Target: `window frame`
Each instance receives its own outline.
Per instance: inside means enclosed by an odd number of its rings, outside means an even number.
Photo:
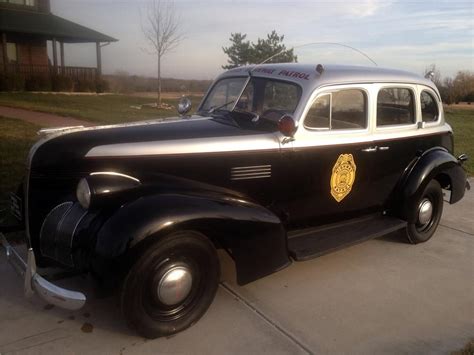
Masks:
[[[354,133],[369,132],[371,125],[371,97],[369,88],[364,86],[358,85],[339,85],[337,86],[333,86],[329,88],[322,88],[322,90],[311,96],[305,109],[302,115],[302,121],[304,129],[309,132],[328,132],[336,134],[339,133]],[[332,129],[332,101],[333,103],[332,93],[344,90],[358,90],[362,91],[365,96],[366,116],[366,127],[362,128],[346,129]],[[309,110],[310,111],[313,104],[318,98],[329,94],[330,96],[330,107],[329,128],[321,128],[311,127],[306,125],[306,121]]]
[[[419,121],[419,117],[420,105],[418,97],[418,91],[414,85],[407,84],[401,83],[389,83],[387,84],[383,84],[377,87],[375,92],[373,106],[374,104],[374,116],[373,114],[374,128],[375,132],[391,131],[412,129],[417,127]],[[377,125],[378,114],[377,116],[378,106],[378,98],[380,91],[386,89],[391,89],[406,89],[410,90],[412,95],[414,106],[413,112],[414,116],[414,122],[401,124],[383,125]]]
[[[443,115],[442,104],[436,92],[430,88],[425,86],[419,86],[419,122],[421,123],[422,127],[422,128],[436,126],[440,124],[441,120],[441,116]],[[438,116],[436,121],[431,121],[429,122],[423,121],[422,109],[421,104],[421,96],[423,92],[426,92],[431,95],[433,99],[434,99],[437,106],[438,112]]]

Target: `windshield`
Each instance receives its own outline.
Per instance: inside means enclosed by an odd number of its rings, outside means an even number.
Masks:
[[[301,88],[296,84],[283,81],[265,78],[252,77],[236,105],[234,100],[237,100],[240,93],[248,78],[249,77],[234,77],[220,80],[214,85],[201,106],[200,111],[208,112],[212,112],[220,110],[230,111],[235,104],[235,110],[249,112],[271,120],[278,121],[283,114],[293,114],[297,106],[301,96]]]

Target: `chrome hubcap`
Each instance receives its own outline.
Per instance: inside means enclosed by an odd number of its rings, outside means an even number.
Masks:
[[[164,304],[168,306],[176,305],[184,300],[190,293],[192,286],[192,275],[189,269],[185,266],[174,266],[165,272],[159,282],[157,292],[159,300]]]
[[[433,213],[433,206],[430,200],[426,198],[420,202],[420,203],[418,211],[418,219],[419,223],[423,226],[427,225],[431,220]]]

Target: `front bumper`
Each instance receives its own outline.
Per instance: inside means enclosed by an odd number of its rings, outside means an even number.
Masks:
[[[25,262],[14,248],[9,244],[4,235],[0,232],[0,244],[6,252],[7,259],[20,276],[24,278],[24,289],[26,297],[31,297],[35,292],[45,301],[58,307],[70,310],[77,310],[83,307],[86,301],[86,297],[82,292],[71,291],[57,286],[46,280],[36,272],[36,265],[34,253],[32,248],[28,249],[27,263]]]

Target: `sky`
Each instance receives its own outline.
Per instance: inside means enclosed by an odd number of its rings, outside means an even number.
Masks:
[[[166,55],[162,64],[162,76],[186,79],[213,79],[222,72],[227,59],[222,50],[223,45],[228,47],[230,34],[236,32],[247,33],[247,39],[255,41],[274,30],[285,37],[284,42],[288,48],[315,42],[335,42],[354,47],[364,52],[380,66],[407,70],[422,74],[428,65],[435,64],[443,76],[454,76],[458,70],[474,70],[474,1],[409,0],[405,1],[374,0],[274,1],[239,1],[211,0],[203,1],[175,0],[175,7],[180,16],[184,39],[174,51]],[[53,13],[118,39],[102,49],[103,73],[125,71],[132,75],[156,76],[156,57],[148,54],[147,47],[141,28],[141,17],[146,1],[134,0],[50,0]],[[295,48],[300,62],[369,65],[374,65],[361,55],[346,48],[334,45],[320,44]],[[90,44],[65,45],[66,66],[96,66],[95,45]]]

